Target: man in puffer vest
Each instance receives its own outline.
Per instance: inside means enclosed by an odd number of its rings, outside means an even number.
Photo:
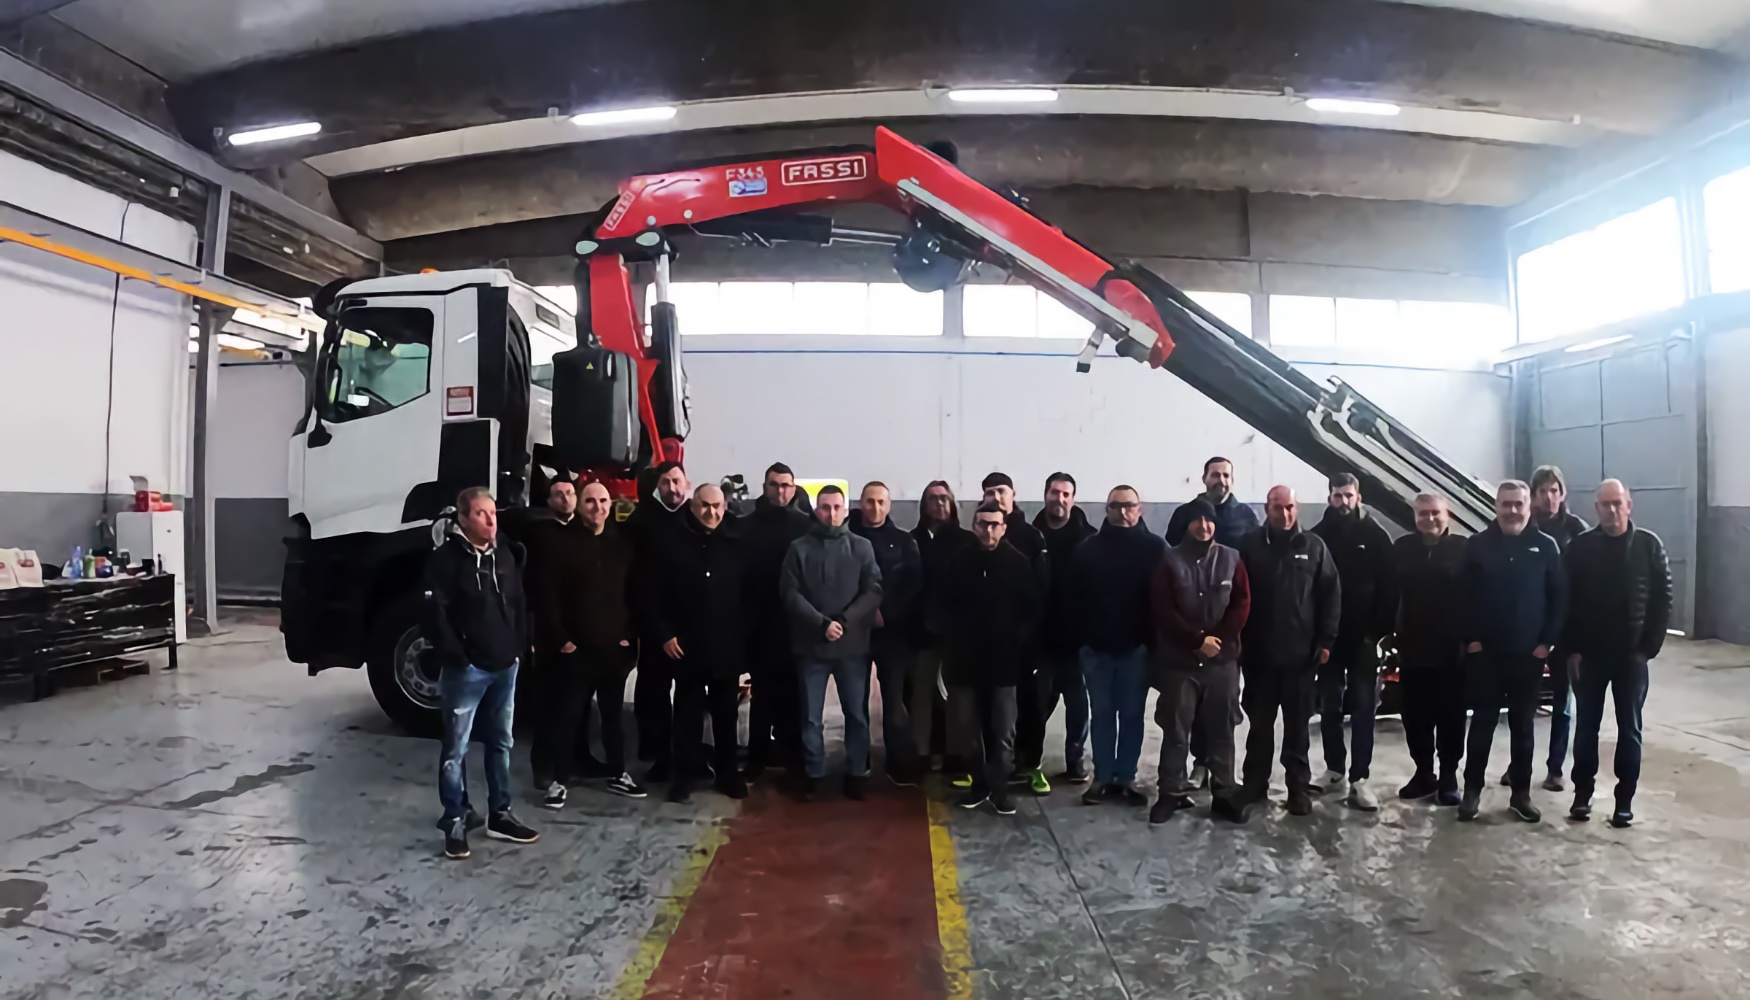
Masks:
[[[1164,731],[1159,767],[1160,793],[1148,816],[1151,825],[1165,824],[1177,810],[1193,805],[1186,793],[1188,751],[1195,733],[1208,755],[1204,759],[1210,778],[1212,815],[1243,823],[1247,819],[1244,802],[1234,781],[1235,728],[1239,720],[1239,668],[1240,636],[1250,610],[1250,590],[1246,571],[1237,550],[1214,541],[1217,523],[1215,508],[1202,499],[1192,500],[1186,535],[1179,545],[1168,549],[1156,569],[1150,586],[1156,637],[1153,684],[1160,692],[1155,719]]]

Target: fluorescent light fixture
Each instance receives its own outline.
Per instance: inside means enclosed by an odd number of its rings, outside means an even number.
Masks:
[[[1672,629],[1667,629],[1667,634],[1670,635],[1680,637],[1685,637],[1686,633],[1680,630]]]
[[[1398,115],[1402,109],[1397,105],[1391,103],[1366,100],[1331,98],[1309,98],[1304,102],[1309,109],[1320,113],[1368,115],[1372,116],[1389,117]]]
[[[1588,341],[1570,346],[1564,349],[1564,353],[1581,353],[1602,347],[1622,342],[1631,339],[1631,335],[1623,334]]]
[[[948,91],[949,100],[959,103],[999,104],[1004,103],[1049,103],[1058,100],[1058,92],[1052,89],[1036,88],[1009,88],[1005,89],[956,89]]]
[[[261,350],[265,347],[264,343],[250,338],[224,333],[220,333],[215,336],[219,345],[237,350],[246,350],[250,351]]]
[[[305,122],[232,132],[227,140],[231,146],[240,146],[278,141],[309,136],[321,132],[322,126],[317,122]]]
[[[673,106],[647,107],[586,112],[573,115],[570,120],[575,125],[587,127],[665,121],[672,119],[676,116],[678,109]]]

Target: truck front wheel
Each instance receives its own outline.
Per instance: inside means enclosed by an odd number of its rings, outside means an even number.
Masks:
[[[422,655],[429,645],[420,632],[419,625],[422,602],[419,594],[408,594],[387,604],[371,626],[367,663],[369,679],[374,696],[385,713],[404,730],[417,736],[435,737],[441,734],[437,665],[434,657]]]

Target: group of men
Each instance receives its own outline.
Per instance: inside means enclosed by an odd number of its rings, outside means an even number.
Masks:
[[[1446,500],[1416,497],[1416,532],[1394,540],[1366,510],[1355,475],[1333,475],[1322,521],[1303,532],[1293,489],[1270,489],[1263,522],[1232,494],[1233,463],[1218,456],[1203,466],[1204,493],[1175,510],[1163,538],[1149,531],[1136,488],[1112,487],[1097,529],[1076,504],[1076,480],[1060,471],[1047,479],[1042,513],[1026,520],[1008,475],[987,475],[968,531],[947,482],[927,486],[914,530],[894,524],[886,485],[866,484],[853,511],[843,490],[827,485],[810,502],[787,465],[770,466],[753,509],[736,515],[717,485],[691,486],[678,463],[658,466],[652,491],[621,524],[601,483],[553,482],[543,518],[500,547],[492,498],[482,489],[459,497],[456,529],[428,567],[426,634],[441,660],[445,727],[440,779],[446,854],[467,857],[467,833],[481,822],[470,807],[461,768],[471,729],[487,744],[488,836],[526,843],[537,835],[510,813],[508,759],[515,674],[533,647],[540,698],[533,767],[549,808],[564,807],[569,783],[595,778],[620,796],[648,795],[626,765],[621,700],[632,666],[638,753],[675,803],[705,783],[736,799],[771,769],[785,769],[798,798],[813,799],[826,775],[825,694],[831,679],[844,717],[845,797],[863,799],[871,766],[870,679],[881,693],[885,774],[897,785],[916,785],[932,766],[948,772],[964,806],[1014,813],[1012,789],[1051,793],[1043,762],[1048,718],[1065,703],[1064,782],[1089,785],[1081,801],[1150,804],[1136,783],[1148,690],[1159,691],[1155,720],[1164,732],[1150,823],[1163,824],[1207,787],[1214,816],[1241,823],[1267,798],[1280,716],[1289,813],[1306,816],[1318,795],[1340,792],[1358,810],[1379,808],[1369,784],[1382,651],[1397,650],[1406,736],[1417,770],[1398,795],[1458,807],[1461,821],[1478,815],[1492,737],[1503,706],[1509,717],[1511,810],[1527,822],[1540,818],[1530,796],[1534,723],[1547,662],[1557,694],[1545,788],[1562,790],[1570,692],[1578,701],[1571,818],[1589,817],[1605,691],[1613,693],[1619,730],[1614,824],[1631,822],[1649,660],[1658,654],[1670,613],[1670,576],[1658,537],[1632,524],[1630,493],[1614,479],[1599,487],[1594,530],[1567,512],[1559,469],[1500,484],[1495,523],[1471,540],[1451,534]],[[745,768],[735,739],[743,676],[752,686]],[[1315,784],[1309,760],[1310,722],[1318,713],[1327,773]],[[1250,721],[1243,767],[1235,780],[1235,733],[1243,714]],[[593,757],[588,723],[595,703],[606,761]]]

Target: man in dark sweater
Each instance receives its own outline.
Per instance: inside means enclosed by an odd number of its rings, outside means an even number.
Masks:
[[[1565,553],[1571,543],[1588,529],[1587,523],[1567,509],[1565,479],[1560,467],[1545,464],[1534,470],[1530,483],[1532,491],[1532,526],[1548,535],[1555,541],[1559,553]],[[1552,697],[1547,774],[1542,786],[1545,790],[1563,792],[1562,776],[1568,751],[1574,695],[1569,674],[1562,666],[1566,659],[1566,651],[1558,647],[1551,654],[1548,682]],[[1501,785],[1509,785],[1509,777],[1503,774]]]
[[[1280,714],[1283,726],[1282,762],[1288,787],[1287,807],[1290,815],[1305,816],[1312,812],[1312,778],[1308,756],[1316,672],[1329,661],[1339,628],[1341,607],[1340,576],[1322,540],[1298,527],[1298,501],[1291,487],[1275,486],[1267,494],[1265,526],[1246,537],[1241,548],[1251,593],[1251,606],[1242,636],[1241,665],[1244,682],[1242,705],[1250,723],[1243,771],[1247,806],[1266,800],[1272,766],[1276,719]]]
[[[1237,549],[1243,539],[1260,526],[1258,515],[1252,507],[1237,500],[1232,491],[1234,471],[1232,461],[1216,455],[1205,462],[1202,475],[1204,493],[1198,498],[1210,504],[1216,512],[1217,520],[1215,542]],[[1174,547],[1183,541],[1194,508],[1190,502],[1175,509],[1165,532],[1167,544]]]
[[[940,479],[927,484],[920,501],[918,523],[911,533],[919,548],[923,579],[919,602],[922,611],[914,617],[914,644],[917,651],[914,673],[909,686],[908,707],[918,753],[941,757],[941,770],[953,774],[965,773],[964,765],[952,759],[948,742],[946,704],[941,685],[942,639],[929,628],[927,610],[935,605],[937,592],[944,577],[949,557],[958,549],[975,543],[971,532],[960,525],[957,504],[950,485]]]
[[[1016,505],[1017,496],[1010,476],[1001,472],[991,472],[981,481],[982,502],[997,504],[1005,518],[1004,540],[1028,559],[1036,574],[1042,595],[1049,590],[1049,556],[1042,533],[1028,522],[1024,514]],[[1023,661],[1024,674],[1018,681],[1015,693],[1017,722],[1016,735],[1039,731],[1042,746],[1045,720],[1041,718],[1040,675],[1045,662],[1038,644],[1041,637],[1036,630],[1032,638],[1034,644]],[[1049,786],[1041,771],[1035,784],[1034,769],[1018,770],[1008,778],[1011,784],[1028,786],[1036,794],[1049,794]],[[956,780],[953,785],[958,788],[972,787],[974,780],[970,773]]]
[[[1392,546],[1400,597],[1395,626],[1395,643],[1400,665],[1399,678],[1403,700],[1402,718],[1407,746],[1417,768],[1414,777],[1398,791],[1401,798],[1412,800],[1435,796],[1442,807],[1459,805],[1458,765],[1464,753],[1466,706],[1463,661],[1461,572],[1467,542],[1449,531],[1450,511],[1445,498],[1423,493],[1414,499],[1416,533],[1399,538]],[[1438,750],[1438,777],[1435,767]]]
[[[652,764],[646,780],[659,783],[669,781],[673,717],[671,660],[664,654],[655,611],[643,598],[658,591],[653,582],[671,542],[682,532],[688,506],[689,483],[685,472],[677,462],[663,462],[653,470],[654,487],[650,495],[641,496],[632,514],[621,525],[634,545],[633,617],[639,640],[634,698],[639,758]]]
[[[1166,548],[1162,540],[1140,525],[1141,497],[1133,487],[1121,484],[1108,492],[1105,518],[1098,532],[1077,546],[1066,569],[1069,610],[1078,647],[1078,659],[1089,696],[1093,765],[1092,783],[1082,796],[1083,804],[1094,805],[1106,799],[1120,799],[1131,805],[1147,805],[1147,796],[1134,785],[1144,734],[1149,643],[1153,640],[1149,594],[1150,580]]]
[[[471,735],[477,726],[486,749],[485,768],[489,799],[487,836],[519,843],[533,843],[539,836],[512,815],[509,771],[517,670],[530,639],[529,617],[522,582],[521,551],[497,547],[497,507],[488,489],[474,486],[458,495],[455,528],[429,556],[425,570],[422,633],[440,664],[439,692],[444,727],[440,760],[439,789],[443,812],[438,825],[444,833],[446,858],[459,859],[470,856],[466,833],[475,820],[466,789],[465,761]]]
[[[881,600],[869,646],[881,695],[885,768],[890,781],[903,786],[916,786],[923,774],[917,763],[918,754],[907,704],[907,685],[915,670],[914,623],[922,581],[922,564],[916,541],[889,518],[892,496],[884,483],[872,482],[862,488],[858,508],[847,517],[851,532],[870,542],[880,574]]]
[[[1045,483],[1044,507],[1032,524],[1043,536],[1049,565],[1056,568],[1050,577],[1041,640],[1042,664],[1036,678],[1034,712],[1020,712],[1017,731],[1017,771],[1025,776],[1034,794],[1048,794],[1051,788],[1042,768],[1047,724],[1061,697],[1065,708],[1065,771],[1058,777],[1074,785],[1087,782],[1089,774],[1085,761],[1088,720],[1088,698],[1079,663],[1079,648],[1066,572],[1076,547],[1096,532],[1076,503],[1077,485],[1071,474],[1056,471]]]
[[[546,509],[531,514],[514,534],[527,551],[523,582],[532,620],[534,640],[533,670],[519,671],[524,684],[534,683],[540,701],[530,758],[535,785],[548,791],[544,804],[553,809],[564,805],[566,784],[575,779],[605,776],[606,765],[590,755],[587,733],[587,709],[580,711],[584,736],[578,740],[580,721],[557,708],[562,705],[576,706],[584,681],[576,663],[576,647],[565,636],[559,610],[558,586],[573,556],[572,545],[583,527],[576,515],[577,495],[574,483],[560,476],[549,483]]]
[[[1672,611],[1672,584],[1667,555],[1658,535],[1632,524],[1632,495],[1620,481],[1611,479],[1600,485],[1595,504],[1600,526],[1575,538],[1564,559],[1571,598],[1562,644],[1568,655],[1565,670],[1573,679],[1578,705],[1573,777],[1576,795],[1569,817],[1580,822],[1589,818],[1598,762],[1598,739],[1607,688],[1613,698],[1617,727],[1615,808],[1610,821],[1617,828],[1627,827],[1633,820],[1632,803],[1641,770],[1642,712],[1649,687],[1649,663],[1660,653]]]
[[[1566,606],[1566,585],[1554,540],[1529,525],[1530,488],[1523,481],[1507,480],[1497,488],[1495,522],[1467,543],[1462,579],[1467,685],[1472,716],[1468,735],[1464,793],[1459,809],[1460,821],[1474,820],[1479,810],[1492,740],[1504,704],[1509,714],[1510,747],[1511,811],[1527,823],[1542,818],[1529,795],[1535,745],[1535,717],[1544,663],[1561,632]]]
[[[1247,808],[1234,783],[1234,730],[1240,717],[1238,661],[1242,630],[1249,614],[1250,594],[1245,567],[1237,551],[1214,541],[1217,522],[1214,507],[1199,499],[1189,520],[1185,540],[1167,551],[1154,572],[1150,593],[1156,634],[1154,684],[1160,691],[1155,719],[1164,732],[1159,767],[1159,795],[1149,814],[1150,825],[1164,825],[1178,809],[1189,807],[1187,764],[1192,731],[1202,731],[1212,796],[1211,813],[1243,824]]]
[[[1345,753],[1343,719],[1346,707],[1350,715],[1353,756],[1348,771],[1348,805],[1363,811],[1378,811],[1378,796],[1368,787],[1379,693],[1378,640],[1391,633],[1397,605],[1390,535],[1363,507],[1358,478],[1346,472],[1330,477],[1327,513],[1313,531],[1324,543],[1337,567],[1341,588],[1341,619],[1330,661],[1320,668],[1319,679],[1321,729],[1327,770],[1319,785],[1324,793],[1343,792]]]
[[[802,766],[800,676],[790,644],[789,621],[780,596],[781,567],[791,544],[807,532],[813,520],[794,506],[794,496],[806,494],[797,488],[790,467],[776,462],[766,470],[761,496],[740,524],[745,546],[745,571],[749,618],[749,665],[753,690],[749,710],[750,729],[746,780],[757,781],[768,767],[781,766],[798,775]]]
[[[1009,522],[1000,504],[986,500],[974,515],[975,545],[959,549],[951,555],[930,613],[932,630],[943,638],[945,679],[950,691],[948,702],[953,721],[950,735],[960,743],[960,754],[977,769],[959,805],[970,810],[988,799],[1000,816],[1016,812],[1006,784],[1011,770],[1015,722],[1015,689],[1026,670],[1024,664],[1033,647],[1043,606],[1043,591],[1031,561],[1003,539]]]

